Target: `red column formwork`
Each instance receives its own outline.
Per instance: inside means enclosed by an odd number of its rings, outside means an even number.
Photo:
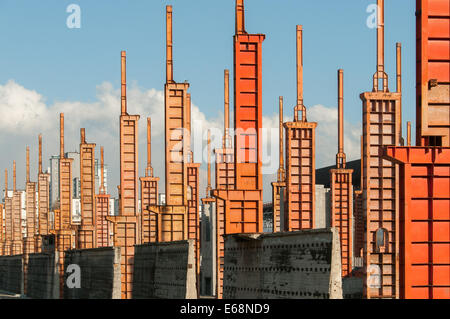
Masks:
[[[416,0],[416,27],[417,51],[416,94],[417,98],[416,115],[416,137],[417,145],[428,146],[439,146],[450,147],[450,0]]]
[[[400,165],[400,209],[399,213],[400,223],[400,280],[399,284],[400,298],[409,299],[450,299],[450,148],[430,147],[386,147],[385,152],[386,158],[396,162]]]

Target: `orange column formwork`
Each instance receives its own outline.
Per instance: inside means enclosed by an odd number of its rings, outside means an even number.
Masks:
[[[166,72],[165,95],[165,174],[166,206],[148,206],[150,220],[158,219],[157,225],[150,227],[151,231],[157,233],[157,241],[168,241],[196,239],[196,266],[197,273],[199,268],[198,251],[199,247],[198,224],[199,213],[198,182],[198,169],[200,164],[192,163],[193,159],[192,152],[190,148],[191,118],[191,100],[190,95],[187,91],[189,87],[189,83],[175,83],[173,75],[172,6],[166,6]]]
[[[5,200],[5,242],[3,250],[4,251],[4,255],[12,255],[12,240],[13,236],[12,235],[13,231],[12,206],[12,198],[10,197],[6,197]]]
[[[3,217],[3,204],[0,203],[0,256],[3,256],[4,252],[3,251],[5,237],[4,239],[4,229],[3,224],[4,226]]]
[[[50,230],[49,219],[49,197],[50,175],[42,172],[42,135],[39,135],[39,150],[38,187],[38,225],[37,229],[38,231],[38,235],[36,241],[36,246],[37,252],[42,252],[42,237],[48,235]]]
[[[126,51],[121,51],[121,104],[120,127],[120,197],[119,216],[110,216],[106,219],[114,223],[114,246],[122,248],[121,253],[121,267],[122,299],[130,299],[132,296],[132,285],[134,261],[134,245],[140,243],[138,207],[138,145],[138,125],[139,115],[128,115],[127,110],[126,83]]]
[[[8,196],[8,173],[6,168],[5,171],[5,196],[4,200],[5,220],[4,224],[5,232],[4,239],[3,254],[6,255],[11,255],[12,235],[12,227],[13,229],[12,222],[12,200],[13,199]]]
[[[157,215],[149,210],[148,206],[158,206],[158,184],[159,178],[153,176],[153,169],[151,165],[151,118],[147,118],[147,167],[145,173],[145,177],[140,177],[141,189],[141,233],[142,243],[157,242]]]
[[[262,176],[261,171],[262,141],[260,137],[262,125],[262,44],[265,38],[264,34],[249,34],[245,31],[244,16],[244,5],[243,0],[236,0],[236,33],[234,37],[234,123],[235,127],[234,152],[234,163],[235,189],[229,190],[214,189],[213,195],[224,201],[225,214],[224,218],[225,224],[224,234],[243,233],[262,233],[263,222],[262,195]]]
[[[331,227],[335,227],[339,233],[341,253],[342,275],[344,277],[351,274],[353,266],[353,220],[352,216],[353,210],[353,202],[352,195],[353,191],[352,182],[353,169],[346,169],[346,156],[344,150],[344,117],[343,110],[344,106],[343,81],[343,69],[338,71],[338,152],[336,158],[336,169],[330,169],[331,181]]]
[[[306,108],[303,103],[303,61],[302,38],[302,26],[298,25],[296,30],[297,36],[297,104],[294,110],[294,121],[284,123],[286,144],[286,182],[287,204],[285,208],[283,231],[294,231],[314,228],[315,222],[315,130],[317,123],[307,121],[306,112]],[[301,113],[301,117],[299,119],[299,113]]]
[[[11,255],[19,255],[23,253],[23,244],[22,223],[22,218],[21,214],[22,208],[21,193],[18,191],[16,191],[16,164],[13,160],[13,186],[12,209],[12,240]]]
[[[23,273],[24,289],[24,293],[26,293],[27,283],[28,266],[29,254],[36,253],[36,183],[30,181],[29,151],[29,147],[27,147],[26,152],[26,197],[25,201],[26,215],[26,236],[23,240]]]
[[[99,188],[99,194],[95,195],[96,209],[96,229],[97,243],[97,247],[108,247],[113,245],[113,243],[110,239],[110,234],[113,225],[111,223],[107,218],[109,216],[110,204],[109,206],[110,195],[105,193],[104,180],[104,150],[101,146],[101,176]]]
[[[229,129],[229,70],[224,70],[224,131],[222,145],[222,149],[215,149],[215,177],[216,189],[226,190],[235,188],[234,163],[234,159],[231,139]],[[215,197],[216,203],[216,278],[216,290],[218,299],[222,298],[223,276],[224,254],[224,240],[223,236],[225,231],[225,201]]]
[[[277,174],[277,181],[272,183],[272,196],[273,218],[273,232],[280,232],[282,224],[281,222],[282,214],[282,209],[284,212],[284,204],[286,196],[286,192],[285,173],[284,164],[283,125],[283,97],[280,96],[279,99],[279,168]]]
[[[4,254],[5,235],[4,234],[4,223],[3,219],[4,205],[2,204],[0,204],[0,256],[3,256]]]
[[[417,97],[416,122],[416,137],[417,145],[428,146],[439,146],[450,147],[450,0],[416,0],[417,52],[416,93]]]
[[[399,284],[400,298],[405,299],[450,299],[450,148],[432,147],[387,147],[384,152],[387,158],[400,164],[400,199],[401,203],[399,212],[400,224],[400,280]]]
[[[373,91],[362,93],[360,97],[363,103],[363,137],[364,141],[363,154],[364,167],[363,172],[363,202],[366,219],[366,246],[365,256],[366,278],[364,291],[366,298],[398,298],[398,271],[399,235],[398,230],[399,226],[398,213],[399,209],[398,202],[398,165],[383,158],[383,146],[398,146],[401,142],[401,92],[389,93],[388,84],[388,78],[384,66],[384,0],[378,0],[379,13],[377,35],[377,70],[373,77]]]
[[[188,198],[187,194],[188,184],[188,170],[186,165],[189,163],[190,149],[190,96],[187,92],[190,83],[175,83],[173,76],[173,62],[172,5],[166,6],[166,72],[165,95],[165,183],[166,206],[149,206],[149,216],[152,218],[157,216],[158,221],[157,225],[153,229],[158,232],[157,241],[163,241],[186,240],[188,237]]]
[[[354,190],[354,210],[353,214],[354,218],[354,257],[362,258],[365,239],[365,219],[363,205],[363,189],[362,191],[363,183],[363,169],[364,165],[363,158],[363,142],[364,144],[363,136],[361,136],[361,144],[360,148],[361,152],[361,164],[360,175],[361,179],[360,184],[361,190]]]
[[[71,225],[72,209],[72,195],[73,191],[72,174],[72,165],[73,159],[69,158],[65,158],[64,151],[64,114],[60,113],[60,150],[59,173],[59,201],[60,205],[59,209],[54,210],[55,215],[54,217],[55,229],[50,232],[55,235],[55,248],[59,253],[59,265],[60,287],[60,298],[63,298],[64,284],[64,252],[75,247],[75,233]]]
[[[90,143],[92,144],[86,143],[85,133],[85,129],[81,127],[80,160],[80,184],[81,192],[80,190],[81,204],[81,225],[78,231],[78,245],[79,249],[87,249],[96,248],[97,246],[96,221],[97,223],[96,213],[95,190],[95,148],[96,144]]]
[[[188,239],[193,239],[194,241],[195,261],[197,277],[197,287],[199,293],[200,273],[200,234],[199,211],[200,204],[199,199],[199,174],[200,164],[196,163],[187,163],[188,191],[188,209],[187,213],[188,227]]]

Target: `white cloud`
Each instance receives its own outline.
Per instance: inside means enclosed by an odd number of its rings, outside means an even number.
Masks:
[[[119,135],[120,91],[107,81],[96,87],[96,98],[95,102],[69,101],[58,101],[48,106],[42,94],[25,88],[12,80],[0,86],[0,146],[3,151],[0,172],[6,167],[11,172],[13,159],[17,161],[17,186],[23,188],[25,176],[25,149],[28,144],[31,150],[31,165],[32,179],[36,181],[37,157],[37,135],[43,133],[44,169],[48,164],[48,159],[51,155],[59,154],[59,112],[65,113],[65,151],[74,151],[79,149],[80,137],[80,127],[86,128],[86,141],[97,144],[97,158],[102,145],[105,149],[105,162],[108,166],[108,189],[115,195],[119,179]],[[164,94],[162,90],[140,88],[137,84],[131,84],[128,89],[128,99],[127,108],[129,114],[140,114],[139,129],[139,173],[143,176],[146,160],[146,119],[149,115],[152,119],[152,162],[155,174],[160,177],[160,191],[164,193]],[[207,151],[206,146],[207,128],[213,129],[213,148],[222,146],[221,135],[223,131],[223,112],[219,111],[214,118],[206,116],[197,105],[192,104],[192,140],[196,162],[201,162],[200,179],[200,198],[204,197],[206,185],[206,161]],[[308,108],[308,121],[319,121],[316,133],[316,166],[320,167],[334,164],[337,148],[337,109],[318,105]],[[265,161],[263,182],[264,186],[264,198],[266,202],[271,200],[271,182],[275,180],[278,166],[278,113],[271,116],[263,116],[263,127],[267,129],[264,138],[263,160]],[[345,122],[345,148],[348,160],[359,158],[361,126]],[[214,164],[212,170],[212,180],[214,186]],[[12,174],[10,173],[9,184],[12,185]]]

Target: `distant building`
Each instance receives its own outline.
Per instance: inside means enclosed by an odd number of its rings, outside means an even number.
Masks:
[[[216,202],[209,202],[201,205],[200,216],[200,270],[200,294],[203,296],[214,296],[216,293],[215,289],[216,287],[216,236],[215,232],[216,224]]]
[[[53,210],[53,207],[55,203],[59,201],[59,156],[53,155],[50,159],[50,190],[49,194],[50,198],[50,210]]]

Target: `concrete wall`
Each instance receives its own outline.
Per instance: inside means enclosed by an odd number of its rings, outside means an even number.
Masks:
[[[342,290],[341,263],[339,239],[337,229],[330,229],[308,230],[295,232],[268,234],[241,234],[225,236],[224,294],[224,299],[258,299],[275,298],[298,299],[339,299],[343,297]]]
[[[65,299],[121,299],[121,277],[120,258],[121,254],[120,247],[107,247],[105,248],[79,250],[71,250],[65,251],[64,266],[65,271],[64,282],[64,293],[63,295]],[[79,265],[81,288],[69,288],[67,284],[68,280],[73,283],[72,279],[76,271],[67,272],[69,265]]]
[[[59,259],[57,250],[52,252],[32,254],[29,255],[28,266],[26,296],[35,299],[59,299],[59,285],[58,262]]]
[[[159,243],[152,243],[135,246],[135,254],[133,278],[133,291],[132,298],[137,299],[193,299],[197,297],[194,252],[194,240]]]
[[[0,290],[11,293],[19,294],[23,294],[23,259],[22,255],[16,255],[12,256],[0,256]]]

